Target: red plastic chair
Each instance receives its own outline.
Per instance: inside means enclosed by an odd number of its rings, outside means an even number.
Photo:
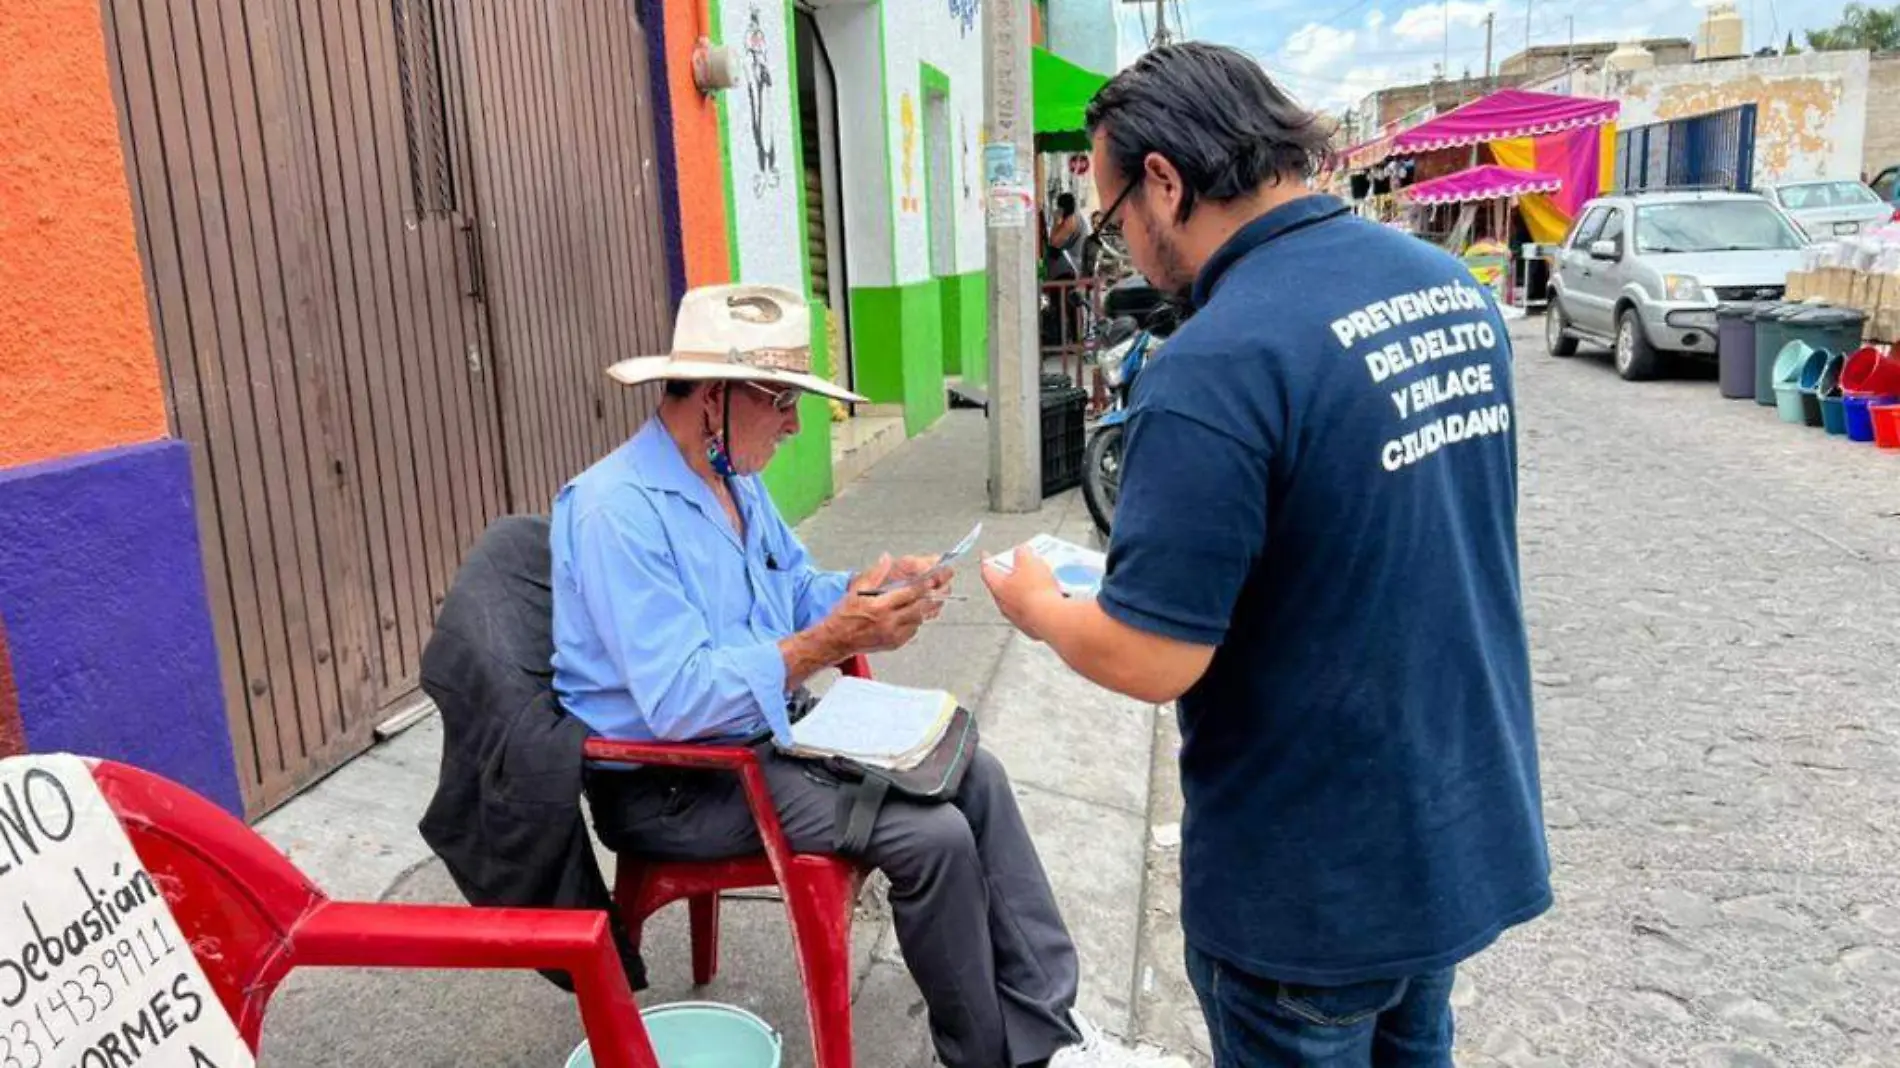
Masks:
[[[762,855],[707,862],[659,861],[626,854],[618,855],[614,891],[616,905],[637,948],[645,920],[662,907],[682,899],[688,902],[694,983],[710,984],[718,968],[719,898],[721,891],[778,887],[787,906],[805,997],[816,1068],[853,1068],[850,931],[853,908],[864,873],[858,865],[835,855],[793,853],[786,839],[756,754],[748,748],[684,744],[649,744],[590,739],[584,751],[589,760],[687,768],[716,768],[738,773],[764,848]],[[870,678],[869,664],[861,655],[838,666],[845,676]]]
[[[564,971],[574,979],[583,1025],[597,1064],[605,1068],[659,1068],[610,935],[607,915],[601,912],[333,902],[266,841],[227,812],[171,781],[124,764],[91,760],[93,776],[166,899],[219,998],[255,1054],[269,998],[293,967],[385,967],[447,969],[544,969]]]

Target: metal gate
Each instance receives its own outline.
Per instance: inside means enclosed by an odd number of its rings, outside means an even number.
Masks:
[[[414,693],[419,653],[463,553],[491,518],[510,510],[543,511],[558,485],[630,431],[651,400],[605,389],[601,366],[624,353],[658,351],[668,299],[640,30],[618,0],[198,0],[105,0],[107,38],[173,431],[193,444],[194,480],[234,745],[248,809],[261,813],[369,744],[377,721]]]
[[[1744,192],[1752,190],[1757,105],[1752,104],[1625,129],[1617,135],[1616,190],[1623,192],[1668,189],[1717,189]]]
[[[662,352],[670,338],[670,300],[657,153],[650,121],[648,48],[628,0],[465,0],[454,5],[465,56],[467,111],[478,172],[481,249],[493,333],[502,359],[500,386],[510,497],[520,510],[544,511],[563,482],[630,436],[658,398],[653,390],[629,390],[606,379],[602,368],[621,357]]]

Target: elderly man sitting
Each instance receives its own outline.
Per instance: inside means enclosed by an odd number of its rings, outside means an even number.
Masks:
[[[768,739],[790,740],[789,699],[812,674],[854,655],[900,648],[939,611],[948,576],[873,595],[888,579],[920,576],[932,560],[883,558],[857,577],[816,568],[757,477],[781,443],[798,430],[797,400],[804,391],[848,401],[863,399],[809,374],[810,312],[797,294],[766,286],[694,289],[680,306],[672,355],[625,360],[608,371],[620,383],[666,382],[661,409],[634,437],[560,491],[553,508],[555,687],[567,709],[600,735],[627,740],[710,741],[759,740],[763,770],[793,849],[823,853],[835,842],[838,785],[815,766],[776,753]],[[889,876],[895,925],[905,960],[927,1003],[936,1050],[948,1068],[1139,1064],[1074,1016],[1077,956],[1000,763],[979,751],[954,801],[935,805],[889,799],[878,813],[863,858]],[[586,787],[599,835],[609,848],[674,858],[709,859],[755,852],[762,847],[736,777],[719,773],[649,768],[591,774]]]

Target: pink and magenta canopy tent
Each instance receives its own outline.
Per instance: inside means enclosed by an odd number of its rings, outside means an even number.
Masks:
[[[1390,149],[1393,155],[1413,155],[1444,149],[1526,137],[1535,137],[1614,123],[1619,113],[1619,104],[1615,101],[1504,89],[1472,102],[1395,136]]]
[[[1488,164],[1436,179],[1415,184],[1404,189],[1402,195],[1415,203],[1433,205],[1492,200],[1535,194],[1550,194],[1561,190],[1563,182],[1558,175],[1540,171],[1514,169]]]

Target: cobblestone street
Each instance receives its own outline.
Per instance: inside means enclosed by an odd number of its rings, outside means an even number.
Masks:
[[[1686,1065],[1710,1068],[1900,1066],[1900,620],[1900,456],[1777,422],[1771,409],[1721,398],[1706,374],[1655,383],[1623,383],[1601,353],[1559,361],[1546,356],[1536,319],[1516,324],[1525,565],[1557,908],[1468,966],[1458,991],[1461,1063],[1474,1066]]]

